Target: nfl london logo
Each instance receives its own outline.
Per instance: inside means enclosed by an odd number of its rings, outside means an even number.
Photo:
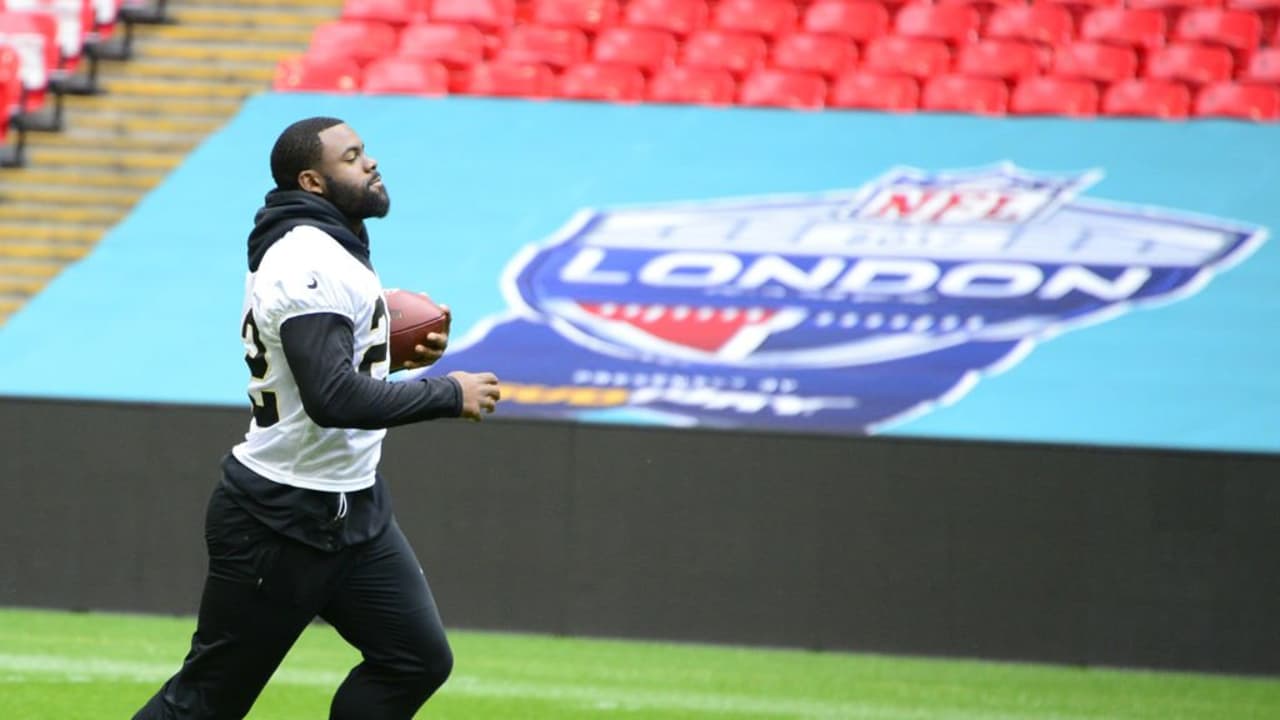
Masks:
[[[601,417],[600,404],[629,421],[865,433],[955,399],[971,388],[981,373],[1008,368],[1037,342],[1071,327],[1095,323],[1148,302],[1164,302],[1196,292],[1217,271],[1243,258],[1263,239],[1263,230],[1219,219],[1081,198],[1103,173],[1035,174],[1008,164],[968,171],[929,172],[900,167],[855,190],[581,212],[547,245],[528,248],[513,259],[504,277],[504,292],[514,312],[485,326],[454,358],[497,368],[516,387],[560,388],[550,395],[529,395],[514,413],[557,417]],[[603,397],[585,391],[607,389],[610,402],[577,408],[567,398]]]

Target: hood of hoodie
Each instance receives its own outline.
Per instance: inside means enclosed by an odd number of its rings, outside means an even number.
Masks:
[[[330,235],[362,263],[371,269],[368,233],[363,227],[359,234],[352,231],[345,216],[328,200],[318,195],[302,190],[281,190],[275,189],[267,193],[263,207],[255,213],[254,226],[248,238],[248,264],[250,272],[256,272],[267,250],[278,240],[294,228],[303,225],[316,227]]]

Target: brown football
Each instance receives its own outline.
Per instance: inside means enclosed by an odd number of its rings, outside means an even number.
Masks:
[[[448,334],[451,317],[445,310],[435,303],[425,294],[399,289],[388,289],[384,293],[390,318],[390,350],[391,370],[401,369],[404,363],[415,356],[414,347],[425,342],[427,335],[431,333]]]

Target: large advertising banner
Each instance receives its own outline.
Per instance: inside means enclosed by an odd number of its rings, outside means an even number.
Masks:
[[[499,418],[728,430],[1280,453],[1280,246],[1277,242],[1280,126],[1220,121],[1075,120],[542,102],[473,98],[347,97],[295,94],[258,96],[196,150],[83,260],[69,267],[0,329],[0,396],[249,407],[240,314],[246,268],[245,241],[270,182],[268,156],[279,131],[302,117],[327,114],[348,120],[377,160],[391,198],[391,214],[369,222],[373,263],[384,286],[425,292],[454,309],[449,352],[428,372],[495,371],[504,386]]]
[[[507,415],[678,425],[869,434],[958,400],[986,374],[1016,365],[1038,343],[1067,330],[1104,321],[1135,308],[1194,295],[1216,272],[1245,258],[1266,235],[1261,227],[1155,207],[1130,206],[1082,196],[1104,171],[1052,176],[1006,164],[987,168],[937,172],[898,167],[858,188],[813,196],[743,198],[579,212],[551,241],[518,251],[502,274],[502,290],[510,312],[487,318],[464,346],[455,348],[438,369],[491,367],[507,384]]]

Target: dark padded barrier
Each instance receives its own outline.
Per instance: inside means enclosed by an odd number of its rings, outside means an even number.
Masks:
[[[392,431],[381,467],[396,497],[398,518],[420,554],[449,626],[814,648],[1280,674],[1280,457],[873,438],[838,438],[494,421],[479,424],[444,422]],[[202,512],[222,454],[242,434],[246,413],[235,409],[0,400],[1,506],[0,605],[193,613],[203,577]]]

